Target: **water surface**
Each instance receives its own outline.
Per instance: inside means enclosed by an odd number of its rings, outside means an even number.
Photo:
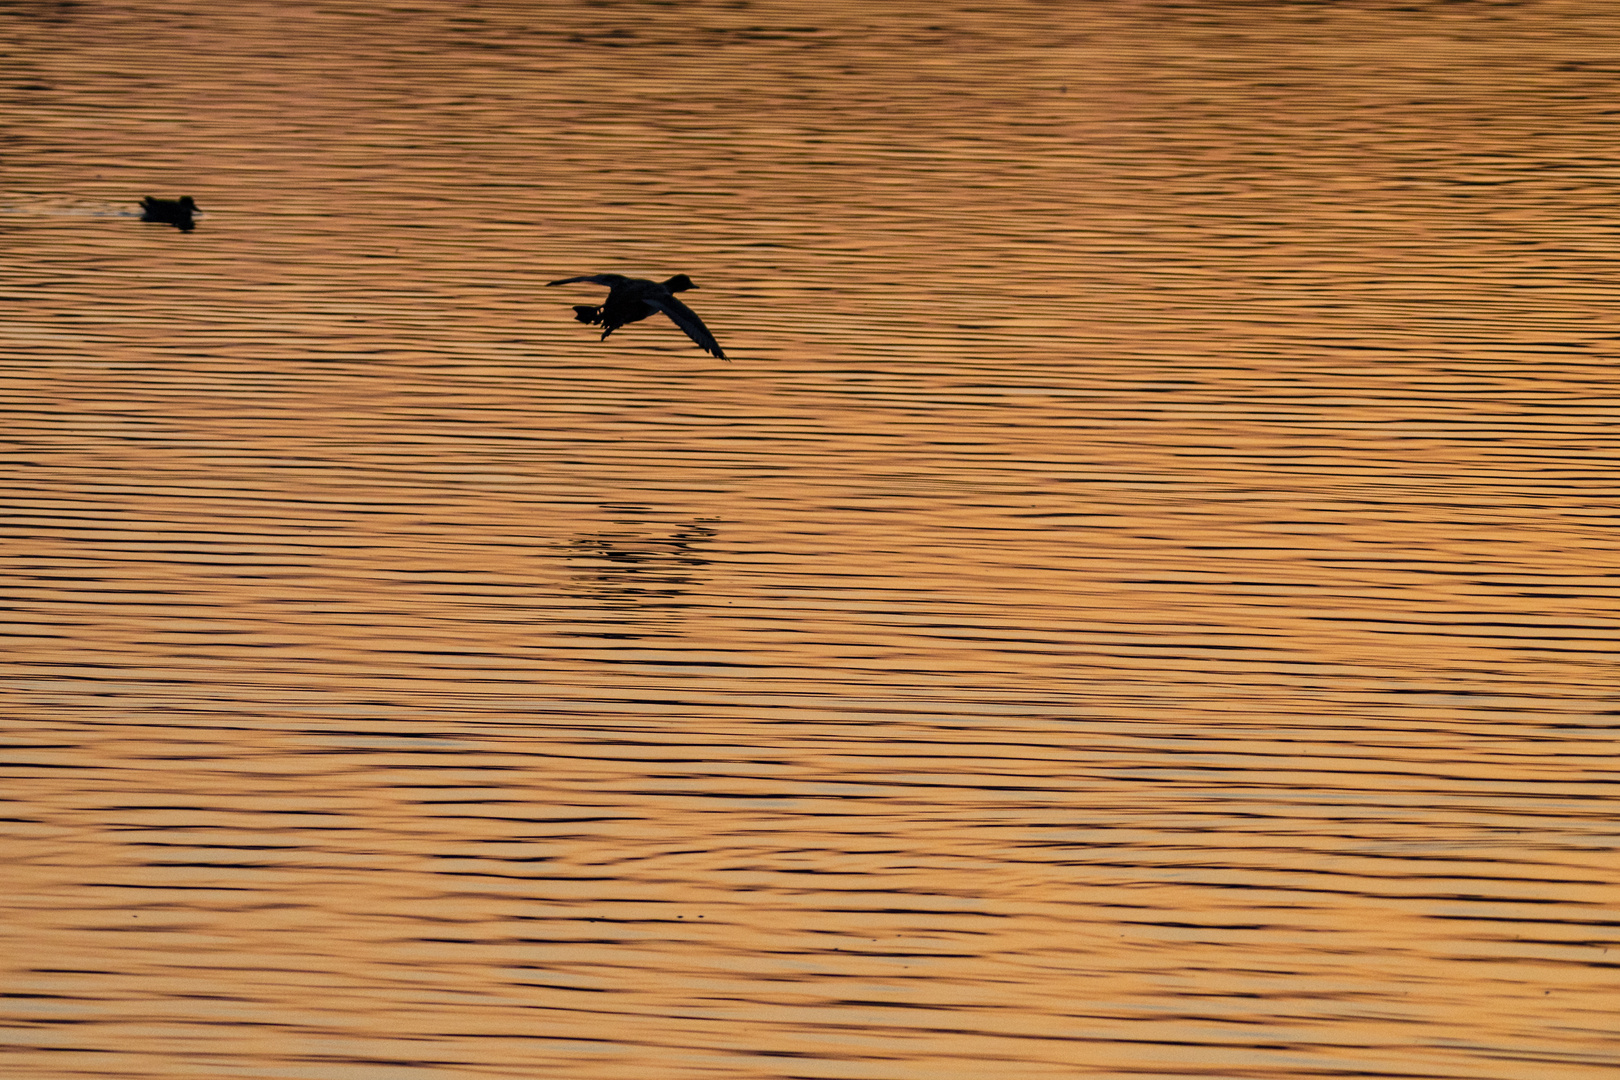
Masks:
[[[685,3],[154,4],[118,2],[0,6],[0,270],[7,838],[0,975],[8,1061],[29,1079],[450,1080],[454,1078],[849,1080],[1080,1078],[1599,1080],[1620,1066],[1615,799],[1617,358],[1614,103],[1620,40],[1609,6],[1590,2],[925,4]],[[542,282],[599,271],[696,278],[692,301],[734,360],[713,360],[659,319],[600,341],[568,311],[600,290]],[[192,234],[137,222],[140,196],[192,194],[204,212]]]

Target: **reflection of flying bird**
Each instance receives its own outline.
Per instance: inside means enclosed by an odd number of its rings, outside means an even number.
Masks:
[[[630,278],[615,274],[597,274],[547,282],[548,286],[584,282],[607,286],[610,292],[601,306],[575,305],[576,319],[583,323],[603,326],[602,340],[621,326],[647,318],[659,311],[663,312],[699,346],[717,358],[726,359],[720,345],[696,313],[675,297],[674,293],[698,288],[686,274],[678,274],[661,283],[650,280]]]
[[[197,208],[191,196],[183,196],[176,200],[155,198],[148,196],[142,199],[142,221],[169,224],[173,225],[182,231],[191,231],[194,227],[193,215]]]
[[[570,636],[634,639],[672,634],[690,603],[686,595],[705,586],[703,570],[711,562],[702,549],[716,538],[716,530],[698,520],[681,526],[655,522],[618,521],[614,527],[598,533],[576,537],[562,546],[563,557],[575,567],[569,575],[571,584],[601,611],[595,618],[581,611],[579,621],[593,627],[571,632]]]

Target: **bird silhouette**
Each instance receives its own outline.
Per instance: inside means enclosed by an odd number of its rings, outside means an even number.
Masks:
[[[587,282],[609,287],[608,296],[601,305],[575,305],[576,320],[583,323],[603,326],[601,339],[605,340],[613,331],[624,325],[645,319],[662,311],[699,346],[717,358],[727,359],[718,342],[696,313],[673,294],[697,287],[686,274],[678,274],[662,282],[627,277],[615,274],[599,274],[575,277],[548,282],[548,286]]]
[[[197,208],[191,196],[183,196],[176,200],[155,198],[147,195],[142,201],[142,221],[173,225],[182,231],[191,231],[195,226],[193,215]]]

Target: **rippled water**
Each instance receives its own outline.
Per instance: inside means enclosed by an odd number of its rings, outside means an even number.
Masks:
[[[1065,1077],[1599,1079],[1620,1066],[1620,884],[1615,763],[1620,421],[1615,129],[1620,25],[1600,2],[919,4],[693,3],[128,4],[0,5],[0,272],[7,595],[0,977],[8,1076],[65,1078],[978,1080]],[[690,298],[734,360],[711,359],[660,318],[599,340],[568,311],[601,291],[543,282],[598,271],[696,278]],[[204,212],[190,234],[136,220],[142,195],[193,195]]]

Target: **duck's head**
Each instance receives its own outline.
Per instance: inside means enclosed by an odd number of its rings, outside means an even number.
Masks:
[[[672,292],[677,292],[691,290],[699,287],[684,273],[675,275],[664,282],[665,287]]]
[[[178,201],[179,207],[186,212],[192,212],[196,210],[196,205],[192,197],[188,195],[180,197]]]

